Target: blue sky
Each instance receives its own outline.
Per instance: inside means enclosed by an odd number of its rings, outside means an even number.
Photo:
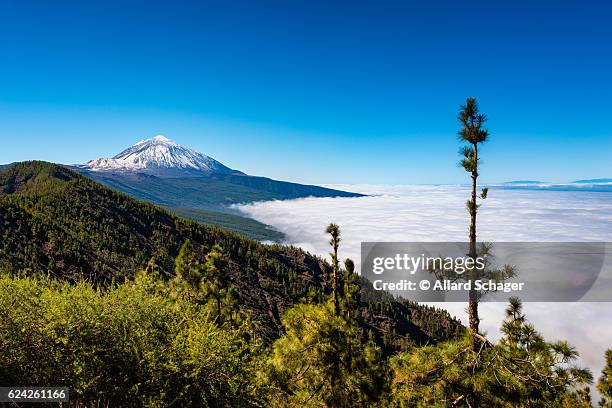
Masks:
[[[503,2],[352,2],[280,1],[182,2],[39,2],[3,0],[0,4],[0,164],[32,158],[74,164],[101,156],[110,156],[139,140],[160,133],[246,172],[286,180],[316,183],[467,183],[467,175],[457,167],[456,112],[467,96],[476,96],[488,116],[492,139],[483,149],[482,181],[525,179],[556,181],[612,176],[612,7],[609,2]]]

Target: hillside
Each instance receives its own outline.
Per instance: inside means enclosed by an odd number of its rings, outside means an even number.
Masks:
[[[180,216],[231,230],[261,241],[281,242],[285,236],[271,227],[260,222],[243,216],[228,206],[235,204],[258,201],[291,199],[312,196],[318,197],[341,196],[351,197],[360,195],[316,186],[312,186],[276,181],[268,178],[232,174],[180,177],[163,177],[142,173],[129,173],[95,172],[82,169],[76,169],[83,175],[132,197],[165,207]]]
[[[144,268],[153,256],[162,274],[168,277],[173,275],[174,261],[182,244],[189,238],[201,256],[215,244],[221,245],[229,256],[228,274],[244,305],[253,312],[261,324],[263,335],[268,341],[276,338],[281,332],[280,317],[288,307],[308,297],[322,298],[321,281],[328,266],[326,262],[297,248],[275,245],[265,245],[233,233],[174,216],[167,211],[116,192],[61,166],[43,162],[23,162],[0,171],[0,270],[8,273],[45,274],[73,282],[85,278],[100,287],[132,277],[137,270]],[[388,302],[361,304],[359,312],[374,336],[390,350],[416,343],[422,344],[452,337],[462,330],[458,322],[450,318],[447,312],[415,304]]]
[[[180,208],[199,209],[210,209],[218,211],[226,211],[229,205],[256,201],[279,200],[301,198],[310,196],[319,197],[359,197],[361,194],[347,192],[315,186],[278,181],[263,177],[231,174],[219,174],[203,176],[175,177],[164,177],[142,173],[127,173],[97,172],[81,169],[80,173],[92,179],[136,198],[148,201],[158,205]]]
[[[282,242],[285,238],[283,234],[272,227],[253,219],[226,212],[192,208],[183,208],[165,207],[168,211],[177,216],[194,220],[200,223],[212,226],[216,226],[226,230],[236,232],[249,238],[264,242],[274,242],[278,243]]]
[[[217,226],[230,231],[236,232],[249,238],[266,242],[280,242],[284,240],[284,235],[273,228],[256,220],[242,216],[226,208],[221,208],[217,211],[209,209],[170,207],[165,208],[172,213],[178,216],[191,219],[210,226]],[[134,197],[147,201],[150,196],[134,194]],[[12,165],[14,164],[0,165],[0,171]],[[163,202],[156,201],[159,205],[164,206]],[[131,190],[126,190],[125,193],[130,194]],[[111,183],[107,183],[110,187],[114,187]]]

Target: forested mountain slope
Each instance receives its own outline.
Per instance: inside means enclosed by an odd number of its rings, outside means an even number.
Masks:
[[[261,330],[267,340],[275,339],[281,332],[280,317],[287,308],[300,301],[323,299],[322,280],[328,267],[326,262],[297,248],[278,245],[265,245],[237,234],[174,216],[168,212],[153,205],[139,201],[105,187],[64,167],[44,162],[22,162],[0,170],[0,271],[9,273],[46,274],[68,281],[86,279],[103,288],[115,281],[120,282],[146,267],[153,257],[162,275],[169,277],[173,275],[174,261],[182,244],[189,239],[201,257],[218,243],[229,256],[228,274],[233,285],[237,288],[241,301],[261,323]],[[423,344],[455,336],[463,328],[444,311],[409,303],[385,302],[361,304],[359,310],[372,334],[390,350],[416,343]]]
[[[76,169],[82,174],[90,178],[136,198],[146,200],[158,205],[181,208],[209,209],[227,211],[227,205],[258,201],[293,199],[311,196],[318,197],[359,197],[363,194],[340,191],[312,185],[305,185],[275,180],[264,177],[232,174],[214,174],[202,176],[176,177],[165,177],[137,172],[124,173],[118,172],[96,172],[85,169]]]

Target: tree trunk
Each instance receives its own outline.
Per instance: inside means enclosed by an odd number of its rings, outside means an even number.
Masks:
[[[475,166],[471,176],[472,178],[472,188],[471,197],[470,216],[471,220],[470,223],[469,240],[470,242],[469,255],[472,259],[476,259],[477,255],[476,246],[476,225],[477,209],[476,194],[478,171],[478,159],[477,144],[473,144]],[[476,277],[474,273],[471,274],[472,283],[472,287],[469,293],[468,313],[469,319],[469,326],[473,333],[479,333],[479,325],[480,321],[478,313],[478,297],[476,292],[473,287],[473,282]]]
[[[479,333],[479,325],[480,321],[478,311],[478,299],[476,291],[472,288],[469,293],[468,311],[469,317],[469,326],[471,330],[475,333]]]
[[[338,256],[338,245],[336,242],[334,245],[333,274],[332,281],[333,298],[334,304],[334,313],[337,317],[339,314],[339,310],[338,287],[338,271],[339,267]]]

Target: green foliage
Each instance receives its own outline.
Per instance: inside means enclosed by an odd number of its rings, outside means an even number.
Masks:
[[[402,353],[391,359],[391,365],[394,373],[393,386],[393,405],[404,407],[454,406],[541,407],[587,406],[590,399],[586,387],[593,379],[588,371],[570,365],[577,356],[576,350],[565,342],[547,343],[524,318],[520,301],[514,298],[506,311],[507,318],[502,327],[504,338],[496,345],[481,339],[479,349],[474,350],[472,333],[459,340],[421,348],[411,353]]]
[[[488,191],[489,191],[488,187],[484,187],[481,192],[481,196],[480,194],[481,199],[486,199],[488,195]]]
[[[475,97],[469,97],[461,108],[458,119],[462,126],[462,127],[458,134],[461,140],[472,145],[476,145],[485,142],[490,134],[487,129],[483,127],[487,119],[486,115],[479,113],[479,107]],[[474,152],[469,150],[471,148],[470,147],[463,151],[465,157],[472,157]]]
[[[386,381],[386,365],[382,360],[382,352],[371,339],[366,340],[356,318],[350,312],[359,306],[359,282],[354,270],[354,264],[349,258],[345,262],[345,270],[341,272],[338,257],[340,239],[340,228],[332,222],[325,231],[331,236],[330,240],[332,263],[330,300],[321,304],[307,304],[297,305],[287,311],[283,317],[284,336],[275,342],[265,370],[262,374],[263,382],[268,389],[268,396],[273,406],[311,406],[348,407],[378,402],[385,391]]]
[[[466,171],[471,173],[477,171],[477,162],[474,150],[474,148],[470,147],[463,147],[461,152],[464,157],[460,162],[461,167]]]
[[[0,270],[11,273],[22,273],[32,276],[53,276],[73,283],[84,279],[101,288],[133,277],[135,272],[145,267],[154,257],[156,269],[164,279],[170,279],[175,274],[175,261],[181,247],[188,239],[191,243],[198,263],[203,265],[205,256],[216,244],[222,248],[227,258],[224,277],[229,280],[227,306],[240,303],[241,309],[252,312],[252,318],[260,323],[260,335],[268,344],[282,333],[281,313],[301,301],[322,302],[327,294],[323,283],[331,269],[326,262],[297,248],[277,245],[265,245],[236,234],[176,217],[152,205],[138,201],[104,187],[63,167],[43,162],[26,162],[11,166],[0,172],[0,254]],[[414,305],[407,314],[392,311],[405,308],[397,303],[384,310],[385,316],[371,312],[371,304],[360,303],[354,313],[364,316],[364,322],[374,333],[376,340],[382,345],[380,322],[398,327],[400,334],[418,343],[424,343],[448,338],[461,325],[443,312]],[[404,346],[404,341],[392,341],[389,337],[387,352]],[[412,324],[404,320],[411,314],[426,317]],[[428,325],[422,329],[415,325],[421,322]]]
[[[334,312],[337,316],[340,312],[339,297],[339,289],[340,270],[338,255],[339,244],[341,240],[340,235],[340,229],[338,225],[331,222],[326,229],[326,233],[330,234],[330,239],[329,243],[332,248],[330,255],[332,259],[332,268],[330,280],[334,307]]]
[[[194,301],[201,305],[206,305],[210,308],[217,324],[221,325],[225,322],[233,326],[242,315],[239,309],[239,299],[235,288],[231,286],[227,274],[227,257],[220,246],[215,245],[206,256],[204,263],[200,263],[190,241],[186,241],[182,247],[176,260],[176,279],[173,283],[178,289],[178,295],[187,296],[189,300]]]
[[[605,365],[598,383],[597,388],[601,395],[601,399],[598,405],[603,408],[612,408],[612,349],[608,349],[605,354]]]
[[[263,374],[264,382],[267,386],[271,405],[278,407],[295,406],[318,407],[322,406],[339,407],[350,407],[378,401],[383,393],[385,385],[386,369],[379,350],[372,341],[362,342],[357,332],[358,328],[342,317],[335,315],[331,302],[320,305],[297,305],[285,313],[282,321],[287,334],[275,342],[266,370]]]
[[[175,273],[178,280],[186,283],[188,289],[197,290],[202,279],[202,273],[197,256],[193,248],[192,241],[188,240],[182,245],[175,262]]]
[[[256,406],[259,400],[253,380],[256,367],[248,344],[243,341],[239,331],[219,328],[197,304],[179,299],[171,300],[166,284],[144,271],[132,282],[110,288],[104,293],[83,282],[73,285],[42,279],[0,277],[0,312],[4,318],[0,320],[0,383],[27,386],[53,385],[70,387],[72,405],[97,403],[101,406]]]
[[[221,308],[221,303],[225,302],[231,292],[228,289],[228,281],[225,269],[227,264],[227,259],[220,246],[215,245],[206,256],[206,261],[204,265],[204,277],[200,284],[200,289],[205,299],[212,300],[217,306],[217,320],[222,321]]]
[[[353,316],[354,311],[358,308],[360,301],[361,286],[359,276],[355,271],[355,267],[354,263],[351,259],[347,258],[344,263],[345,267],[343,274],[342,283],[343,283],[341,300],[341,308],[348,320]]]

